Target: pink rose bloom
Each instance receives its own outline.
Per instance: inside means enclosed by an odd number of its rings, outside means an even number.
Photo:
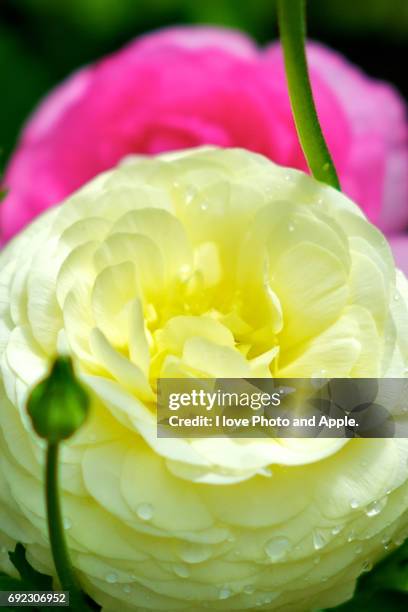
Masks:
[[[276,44],[261,51],[246,37],[238,32],[206,27],[170,29],[142,37],[115,54],[76,73],[47,97],[27,123],[3,181],[10,192],[0,208],[0,224],[3,241],[8,239],[43,210],[56,204],[95,175],[113,166],[125,156],[133,153],[148,154],[206,144],[243,147],[261,153],[280,164],[306,170],[307,166],[299,145],[291,113],[280,46]],[[337,168],[344,191],[362,207],[370,219],[387,232],[395,232],[408,225],[407,124],[403,101],[391,86],[369,78],[338,54],[318,44],[310,43],[308,49],[312,82],[320,120]]]

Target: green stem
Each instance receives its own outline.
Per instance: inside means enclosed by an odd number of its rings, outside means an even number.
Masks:
[[[61,587],[64,591],[68,591],[70,595],[70,605],[74,610],[85,611],[89,609],[85,602],[80,586],[72,567],[66,542],[61,513],[59,493],[59,477],[58,468],[59,446],[58,442],[48,443],[46,461],[46,498],[47,516],[50,544],[56,570],[60,581]]]
[[[278,0],[278,18],[281,41],[283,48],[286,74],[292,110],[300,142],[309,167],[313,176],[320,181],[328,184],[339,190],[340,186],[335,167],[324,138],[319,122],[314,102],[308,71],[305,49],[305,0]]]

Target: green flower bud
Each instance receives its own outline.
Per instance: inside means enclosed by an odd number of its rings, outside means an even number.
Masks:
[[[87,417],[89,406],[89,398],[83,387],[75,376],[71,358],[63,356],[57,358],[52,367],[50,374],[33,389],[28,400],[27,409],[32,421],[34,429],[39,436],[53,443],[71,437],[81,426]]]

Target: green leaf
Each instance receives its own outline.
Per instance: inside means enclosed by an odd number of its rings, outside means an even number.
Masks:
[[[364,575],[359,579],[355,593],[353,598],[347,602],[331,610],[338,612],[385,612],[401,612],[401,610],[408,609],[408,539],[404,544],[378,564],[371,572]]]
[[[30,590],[25,588],[24,590],[23,583],[20,579],[11,577],[4,574],[0,574],[0,591],[4,591],[25,590]]]
[[[24,546],[18,542],[14,551],[9,553],[9,557],[14,566],[19,572],[21,579],[9,576],[0,571],[0,591],[30,591],[34,590],[41,591],[53,591],[53,581],[52,577],[37,571],[30,565],[26,558],[26,552]],[[98,612],[102,609],[98,604],[91,599],[88,595],[84,594],[87,609],[93,610]],[[33,607],[26,607],[27,612],[39,612],[41,608]]]
[[[26,558],[26,552],[24,546],[18,542],[14,551],[9,553],[10,560],[19,573],[22,579],[20,582],[16,579],[8,578],[9,580],[13,580],[20,583],[21,590],[41,590],[48,591],[53,590],[52,578],[49,576],[41,573],[34,569],[29,563]],[[25,586],[21,586],[22,583]]]

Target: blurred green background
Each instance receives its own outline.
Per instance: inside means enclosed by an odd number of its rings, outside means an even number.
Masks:
[[[0,136],[0,169],[4,165],[14,145],[23,121],[41,97],[53,86],[79,66],[88,63],[117,48],[136,35],[157,28],[178,23],[209,23],[236,27],[250,33],[261,45],[277,37],[275,0],[40,0],[0,0],[0,59],[1,91]],[[308,0],[308,26],[310,36],[324,42],[341,51],[370,74],[391,81],[407,96],[408,82],[406,67],[408,26],[408,0]]]

